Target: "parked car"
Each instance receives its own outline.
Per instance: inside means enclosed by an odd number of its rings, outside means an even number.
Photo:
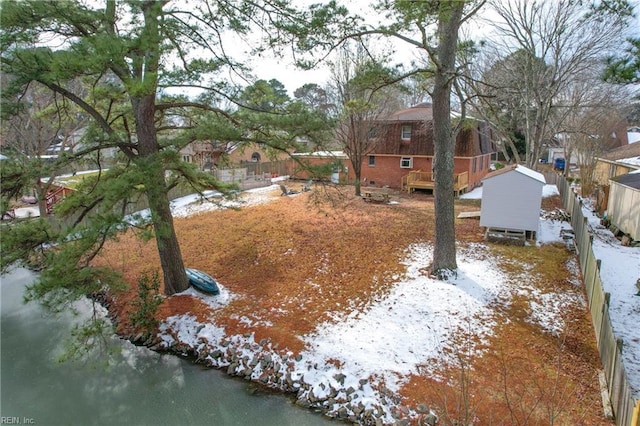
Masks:
[[[565,159],[563,158],[557,158],[556,160],[555,158],[554,164],[553,166],[554,170],[564,171],[565,167]]]

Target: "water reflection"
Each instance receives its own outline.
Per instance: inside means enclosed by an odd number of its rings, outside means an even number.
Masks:
[[[332,421],[324,417],[298,408],[282,395],[261,394],[257,396],[247,392],[250,383],[232,378],[217,370],[204,369],[178,357],[159,354],[114,338],[118,351],[96,352],[88,360],[59,363],[58,359],[65,349],[65,338],[72,326],[73,318],[69,313],[54,317],[45,313],[35,304],[22,304],[22,297],[25,285],[33,280],[34,274],[22,268],[1,277],[1,396],[0,415],[4,417],[18,417],[22,424],[31,420],[38,425],[240,425],[259,423],[263,425],[325,425]]]

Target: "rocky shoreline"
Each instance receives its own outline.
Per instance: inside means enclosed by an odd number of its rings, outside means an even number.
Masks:
[[[421,405],[414,409],[401,405],[401,398],[373,378],[358,378],[345,376],[337,367],[329,365],[319,365],[306,361],[303,354],[294,355],[290,352],[280,350],[267,339],[255,342],[253,334],[225,336],[214,325],[197,323],[194,318],[188,318],[188,328],[184,324],[184,318],[172,317],[160,325],[158,333],[154,335],[142,334],[121,336],[135,344],[145,346],[152,350],[187,358],[199,364],[225,371],[230,375],[249,380],[269,389],[290,394],[295,398],[295,405],[320,412],[333,419],[347,423],[366,425],[437,425],[437,417],[428,407]]]
[[[227,336],[222,329],[213,324],[204,324],[197,321],[194,316],[184,315],[170,317],[161,323],[154,333],[142,332],[129,327],[121,328],[117,310],[117,302],[104,291],[88,296],[105,308],[109,319],[122,338],[138,346],[144,346],[153,351],[182,357],[207,367],[225,371],[229,375],[245,379],[268,389],[292,395],[297,406],[319,412],[335,420],[347,423],[376,426],[391,425],[403,426],[407,425],[436,426],[438,417],[426,405],[420,405],[414,409],[401,404],[401,397],[387,388],[376,377],[360,378],[347,376],[336,366],[329,364],[322,365],[306,360],[304,355],[281,350],[268,339],[256,342],[253,334]]]

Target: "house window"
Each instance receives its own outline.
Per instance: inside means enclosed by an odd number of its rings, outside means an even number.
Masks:
[[[368,165],[371,166],[375,166],[375,156],[371,155],[370,155],[368,159]]]
[[[182,160],[187,163],[191,162],[191,159],[189,155],[183,155]]]
[[[473,159],[472,172],[475,173],[476,173],[477,165],[477,157],[474,157]]]
[[[259,153],[255,152],[254,152],[251,157],[251,162],[259,162],[261,161],[261,157]]]
[[[401,134],[401,139],[404,140],[410,140],[411,138],[411,132],[412,128],[411,125],[402,125]]]
[[[368,135],[369,139],[373,139],[377,137],[377,128],[375,127],[370,127],[368,131]]]
[[[412,157],[401,157],[400,166],[402,168],[412,168]]]

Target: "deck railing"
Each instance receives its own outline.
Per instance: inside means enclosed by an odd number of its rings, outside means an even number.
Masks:
[[[415,170],[402,177],[401,185],[401,189],[410,193],[417,189],[434,189],[435,185],[433,178],[433,173]],[[468,172],[462,172],[464,173],[454,174],[454,191],[458,193],[463,190],[468,188],[469,180],[469,176]]]

